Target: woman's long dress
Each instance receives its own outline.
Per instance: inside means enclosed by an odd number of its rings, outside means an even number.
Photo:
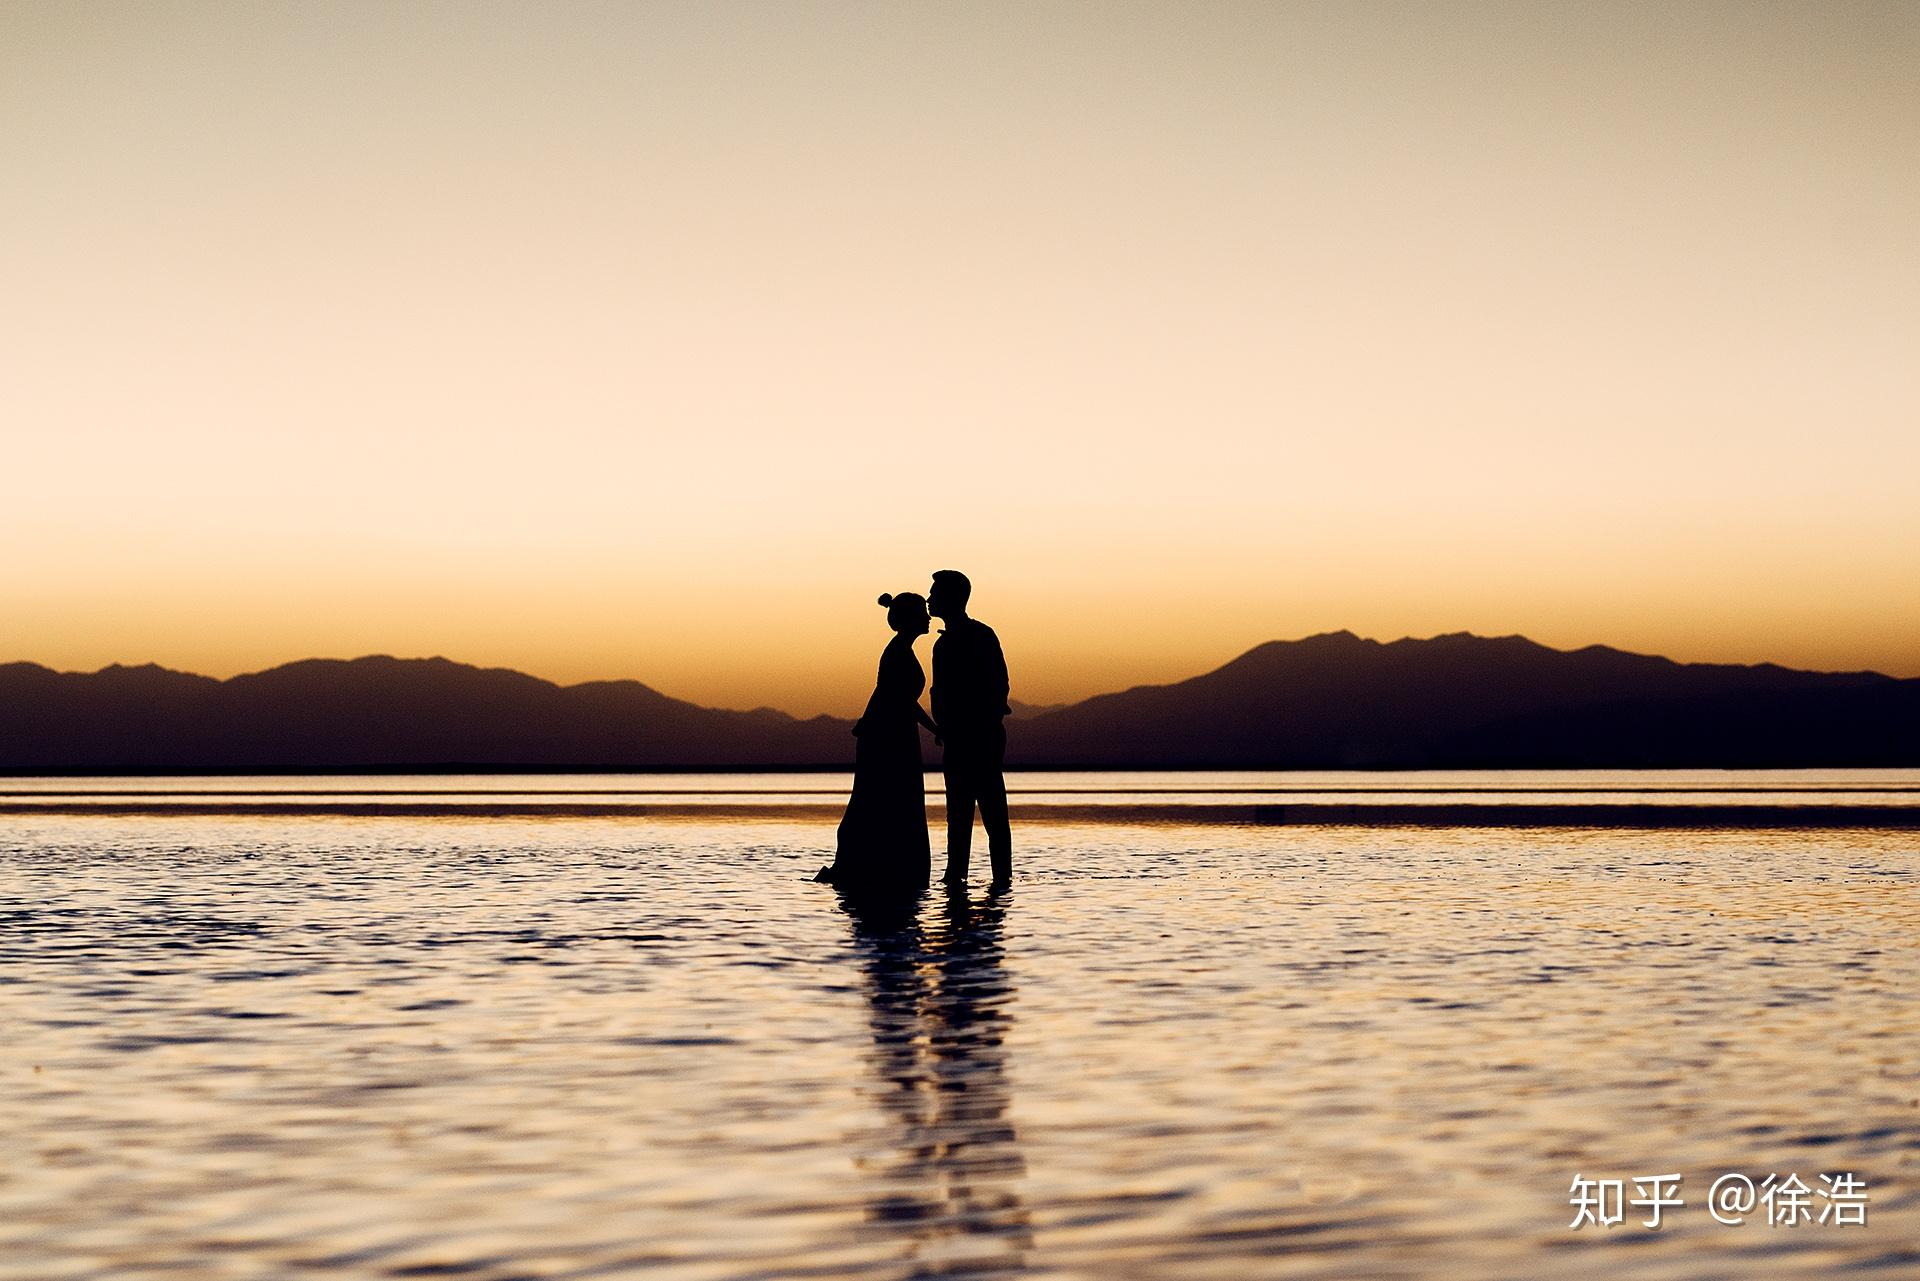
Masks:
[[[925,806],[918,701],[925,685],[924,671],[914,653],[911,636],[897,635],[882,652],[875,688],[861,722],[851,796],[837,835],[837,852],[829,877],[840,890],[855,895],[911,895],[926,890],[930,879],[930,845]]]

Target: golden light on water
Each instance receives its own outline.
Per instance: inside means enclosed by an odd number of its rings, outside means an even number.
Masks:
[[[0,850],[0,894],[31,905],[0,938],[0,1010],[15,1033],[0,1084],[0,1128],[19,1155],[0,1189],[0,1229],[21,1272],[414,1274],[1035,1275],[1393,1275],[1589,1277],[1631,1253],[1636,1276],[1704,1276],[1799,1277],[1813,1255],[1850,1275],[1895,1281],[1920,1208],[1911,1184],[1916,902],[1911,833],[1065,826],[1023,827],[1012,894],[935,893],[914,922],[876,929],[799,879],[833,840],[829,823],[681,821],[38,816],[15,822],[27,844]],[[1703,1194],[1719,1171],[1856,1171],[1871,1203],[1865,1226],[1722,1229],[1709,1220]],[[1661,1232],[1569,1233],[1570,1179],[1680,1171],[1687,1203]]]

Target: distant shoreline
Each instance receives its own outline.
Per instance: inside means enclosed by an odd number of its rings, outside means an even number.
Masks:
[[[382,764],[321,766],[149,768],[140,765],[52,768],[0,767],[0,779],[196,778],[252,778],[449,777],[456,776],[515,777],[744,775],[852,775],[851,759],[844,763],[629,765],[605,764]],[[1211,763],[1031,763],[1009,760],[1008,774],[1300,774],[1447,775],[1474,773],[1515,773],[1571,775],[1602,773],[1671,774],[1710,772],[1734,774],[1910,770],[1920,769],[1920,761],[1814,761],[1790,764],[1759,764],[1715,762],[1640,764],[1485,763],[1416,765],[1320,764],[1268,764],[1227,761]],[[932,750],[924,772],[929,781],[941,777],[938,749]]]
[[[1575,803],[1557,804],[1413,803],[1397,804],[1013,804],[1012,818],[1023,823],[1279,826],[1798,830],[1803,829],[1863,829],[1920,830],[1920,805],[1871,805]],[[123,801],[89,803],[60,800],[0,804],[0,816],[227,817],[513,818],[834,822],[844,811],[843,803],[644,803],[640,804],[469,802],[430,804],[402,801],[251,801],[222,803]],[[934,802],[927,807],[930,823],[944,819],[944,807]]]
[[[1521,638],[1458,634],[1383,643],[1340,632],[1260,644],[1212,671],[1167,685],[1143,685],[1011,718],[1007,762],[1012,769],[1330,770],[1920,767],[1920,682],[1870,673],[1809,673],[1772,665],[1684,664],[1600,646],[1562,651]],[[562,686],[522,673],[434,659],[304,660],[224,681],[149,666],[63,674],[29,663],[0,664],[0,768],[9,774],[414,773],[779,773],[851,767],[855,744],[844,719],[698,707],[631,680]]]

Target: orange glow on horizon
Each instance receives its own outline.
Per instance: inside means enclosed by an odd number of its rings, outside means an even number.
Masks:
[[[1920,8],[1805,4],[1742,10],[1562,5],[1397,10],[1392,23],[1340,6],[514,8],[235,10],[194,4],[97,10],[25,2],[0,9],[0,160],[15,193],[0,209],[1,420],[13,484],[0,519],[0,656],[75,670],[142,660],[222,676],[308,656],[437,655],[563,680],[630,677],[702,704],[848,712],[864,697],[885,632],[873,596],[961,567],[1007,647],[1016,698],[1041,704],[1201,673],[1262,641],[1343,628],[1382,639],[1462,630],[1720,660],[1920,675],[1920,376],[1920,168],[1911,163]]]

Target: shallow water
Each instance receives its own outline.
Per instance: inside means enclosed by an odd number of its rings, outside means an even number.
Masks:
[[[827,857],[832,829],[820,823],[13,815],[0,831],[0,1277],[665,1277],[1019,1275],[1097,1277],[1911,1277],[1920,1266],[1920,838],[1911,832],[1608,832],[1058,825],[1021,829],[1017,888],[1004,897],[931,895],[914,921],[860,922],[805,878]],[[1867,1226],[1720,1226],[1701,1203],[1714,1176],[1855,1172],[1870,1189]],[[1680,1172],[1686,1177],[1664,1228],[1570,1229],[1570,1180]]]

